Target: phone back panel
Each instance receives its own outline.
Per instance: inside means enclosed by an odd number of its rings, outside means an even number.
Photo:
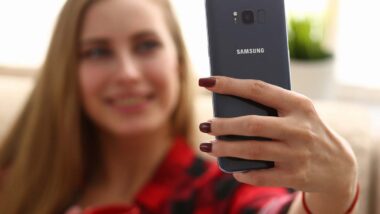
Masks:
[[[240,79],[258,79],[290,90],[290,83],[289,62],[284,0],[206,0],[206,8],[209,44],[209,53],[212,76],[227,76]],[[232,96],[217,94],[213,94],[213,104],[215,117],[228,118],[249,115],[277,116],[277,112],[273,109],[252,101]],[[270,161],[251,161],[234,158],[219,158],[219,164],[221,169],[226,172],[243,171],[254,169],[260,169],[273,167],[274,163]],[[269,140],[257,137],[227,136],[219,136],[218,139],[234,141],[239,140],[253,139],[258,140]],[[243,17],[245,11],[253,11],[253,17]],[[253,23],[247,24],[242,21],[253,18]]]

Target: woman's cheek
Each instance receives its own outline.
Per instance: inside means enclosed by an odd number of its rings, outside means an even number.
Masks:
[[[173,106],[177,104],[178,97],[179,93],[179,73],[177,64],[175,60],[171,59],[165,58],[167,59],[161,59],[160,63],[156,63],[158,64],[153,67],[157,68],[152,72],[151,78],[155,85],[155,90],[161,93],[161,99],[163,99],[164,104],[173,109]],[[165,61],[167,63],[161,63]]]
[[[89,65],[81,65],[79,71],[79,81],[81,92],[82,98],[82,102],[84,106],[84,107],[89,114],[92,115],[98,111],[99,100],[104,83],[105,79],[104,73]]]

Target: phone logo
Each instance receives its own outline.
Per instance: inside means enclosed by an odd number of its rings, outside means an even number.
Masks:
[[[237,49],[236,52],[237,55],[247,55],[260,54],[264,54],[265,52],[265,48],[248,48],[246,49]]]

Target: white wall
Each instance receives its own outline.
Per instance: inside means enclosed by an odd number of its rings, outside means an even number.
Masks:
[[[56,17],[60,8],[61,8],[65,0],[0,0],[0,65],[5,65],[21,67],[38,67],[42,62],[49,42]]]
[[[338,80],[344,84],[357,85],[365,87],[371,87],[380,88],[380,10],[379,12],[380,2],[372,0],[342,0],[340,6],[339,26],[337,38],[337,74]]]
[[[209,61],[208,54],[207,28],[206,24],[205,5],[205,0],[171,0],[176,11],[178,16],[187,45],[196,73],[201,77],[205,77],[210,75]]]

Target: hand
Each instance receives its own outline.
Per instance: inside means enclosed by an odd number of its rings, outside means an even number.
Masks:
[[[202,125],[210,127],[209,134],[214,136],[227,135],[234,135],[257,136],[273,139],[273,141],[252,141],[232,142],[214,141],[209,144],[201,144],[202,148],[208,147],[211,155],[217,157],[235,157],[254,160],[270,160],[275,161],[275,167],[271,169],[259,170],[233,174],[238,181],[253,185],[287,187],[311,193],[326,198],[346,198],[348,206],[355,194],[357,178],[357,163],[353,151],[346,141],[323,123],[316,111],[311,100],[300,94],[257,80],[241,80],[224,77],[213,77],[215,84],[209,84],[207,89],[215,93],[232,95],[252,100],[277,110],[279,117],[275,117],[251,115],[233,118],[216,118]]]
[[[78,206],[74,206],[72,207],[65,212],[65,214],[81,214],[83,213],[81,208]]]

